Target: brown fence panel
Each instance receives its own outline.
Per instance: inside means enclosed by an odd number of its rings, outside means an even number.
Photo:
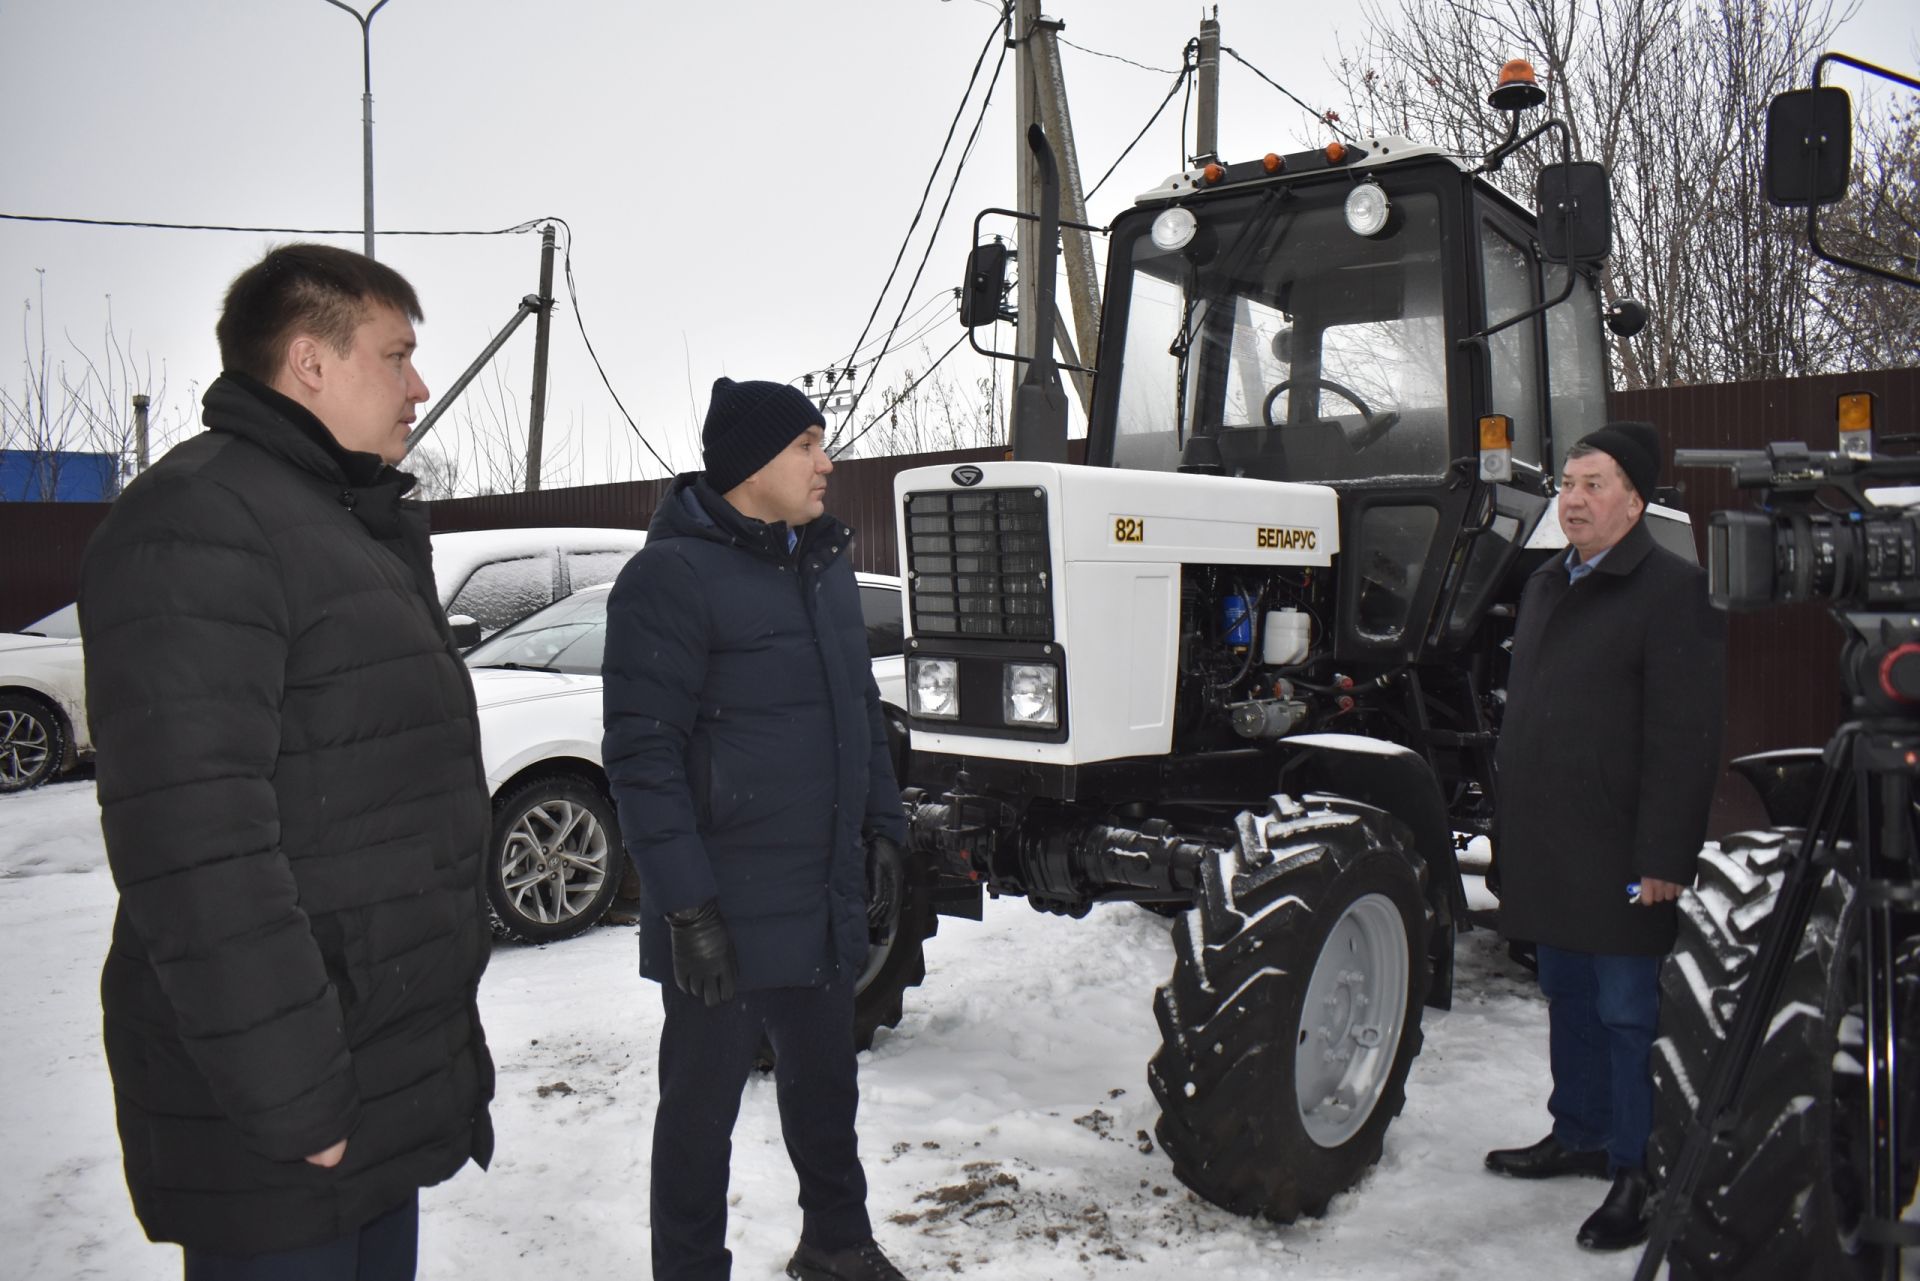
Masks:
[[[15,630],[72,601],[76,596],[80,564],[85,545],[109,509],[109,503],[63,502],[56,503],[0,502],[0,631]]]

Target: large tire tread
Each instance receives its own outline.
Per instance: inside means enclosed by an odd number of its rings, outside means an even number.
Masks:
[[[1852,887],[1842,876],[1829,873],[1816,898],[1764,1038],[1749,1068],[1740,1111],[1731,1134],[1715,1143],[1669,1256],[1675,1279],[1735,1276],[1763,1281],[1876,1276],[1873,1254],[1849,1254],[1840,1244],[1834,1188],[1844,1174],[1836,1169],[1832,1064],[1849,997],[1840,976],[1849,955],[1839,950],[1853,925]],[[1662,973],[1662,1025],[1652,1058],[1656,1103],[1648,1160],[1657,1182],[1665,1183],[1678,1159],[1685,1131],[1725,1038],[1800,833],[1783,831],[1732,834],[1701,852],[1698,886],[1682,896],[1680,938]],[[1902,1052],[1914,1031],[1916,974],[1910,951],[1901,966]],[[1902,1161],[1901,1179],[1910,1193],[1914,1169],[1910,1150]]]
[[[1379,1158],[1385,1129],[1403,1107],[1406,1074],[1421,1045],[1420,1014],[1429,981],[1428,942],[1433,916],[1424,898],[1424,870],[1403,827],[1382,810],[1317,796],[1304,808],[1290,805],[1278,822],[1250,815],[1236,854],[1203,865],[1195,907],[1175,923],[1173,976],[1155,995],[1154,1010],[1164,1044],[1149,1065],[1149,1083],[1163,1110],[1156,1132],[1181,1181],[1205,1198],[1233,1212],[1283,1222],[1324,1213],[1330,1197],[1353,1186]],[[1324,937],[1349,904],[1379,892],[1400,908],[1411,970],[1400,1040],[1367,1121],[1338,1147],[1320,1148],[1305,1132],[1296,1099],[1294,1069],[1300,1006]],[[1245,834],[1248,821],[1269,823],[1263,840]]]

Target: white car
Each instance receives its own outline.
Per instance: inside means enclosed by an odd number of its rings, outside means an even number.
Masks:
[[[58,775],[93,753],[85,712],[83,653],[75,607],[70,604],[14,633],[0,633],[0,793],[23,791]]]
[[[434,571],[441,607],[449,617],[467,616],[479,624],[480,636],[489,636],[532,612],[583,588],[611,582],[629,557],[645,543],[645,531],[613,528],[565,527],[526,528],[438,533],[433,536]]]
[[[612,903],[627,865],[601,757],[602,717],[601,672],[609,584],[580,590],[504,630],[468,652],[480,718],[483,760],[495,814],[485,885],[502,935],[530,942],[553,941],[580,933],[600,920]],[[906,748],[900,582],[892,577],[858,574],[870,650],[898,768]]]

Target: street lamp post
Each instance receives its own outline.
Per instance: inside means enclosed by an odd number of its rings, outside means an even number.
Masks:
[[[363,35],[363,130],[364,254],[370,258],[375,257],[374,232],[373,162],[373,132],[370,51],[370,27],[372,19],[389,0],[377,0],[364,16],[341,0],[326,0],[333,6],[349,13],[359,22]]]

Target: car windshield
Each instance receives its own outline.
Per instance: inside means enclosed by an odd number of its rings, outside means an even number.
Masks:
[[[1211,436],[1227,474],[1305,481],[1432,479],[1447,465],[1446,350],[1439,198],[1426,191],[1393,192],[1387,227],[1374,237],[1351,231],[1342,204],[1352,184],[1342,183],[1193,205],[1199,228],[1179,249],[1159,248],[1143,219],[1113,247],[1131,261],[1119,386],[1111,406],[1112,461],[1121,467],[1174,470],[1191,435]]]
[[[20,629],[20,634],[34,635],[62,639],[80,639],[80,634],[76,604],[69,604]]]
[[[605,640],[607,591],[587,591],[570,596],[532,614],[486,640],[464,655],[469,667],[545,670],[584,675],[600,675]]]

